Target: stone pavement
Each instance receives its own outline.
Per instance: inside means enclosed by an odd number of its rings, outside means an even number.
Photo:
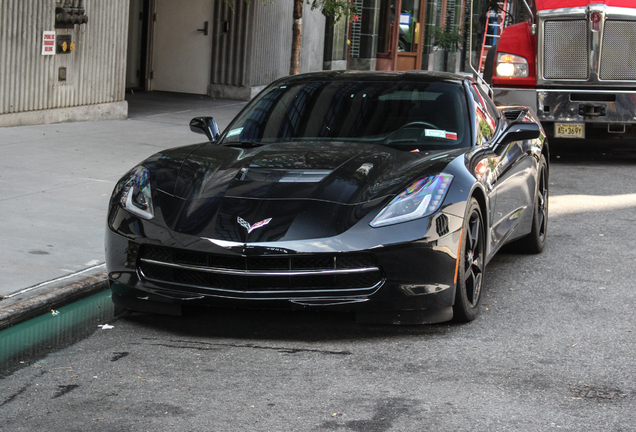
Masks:
[[[204,141],[205,137],[190,131],[188,124],[191,118],[198,116],[213,116],[222,130],[246,103],[239,101],[215,99],[202,96],[155,92],[128,94],[129,120],[68,123],[0,128],[0,300],[0,330],[4,310],[17,302],[24,302],[42,294],[48,303],[53,291],[64,292],[64,287],[75,286],[74,293],[85,283],[94,284],[104,279],[104,249],[103,242],[108,199],[117,180],[138,162],[162,149]]]

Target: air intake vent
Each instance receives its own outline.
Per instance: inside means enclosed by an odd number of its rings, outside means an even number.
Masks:
[[[225,297],[240,298],[271,298],[334,297],[356,295],[370,295],[375,291],[383,280],[382,273],[374,256],[360,253],[316,254],[303,254],[288,256],[229,256],[147,245],[141,248],[138,263],[138,270],[145,279],[152,281],[170,285],[173,290],[193,294],[221,295]]]
[[[240,172],[240,180],[248,181],[267,182],[286,182],[309,183],[316,183],[321,181],[333,171],[329,170],[308,170],[286,169],[254,168],[246,168]]]
[[[447,216],[443,214],[441,214],[436,220],[436,226],[437,234],[441,237],[449,233],[449,221]]]
[[[505,118],[510,121],[514,121],[517,120],[523,111],[521,110],[505,110],[504,113]]]

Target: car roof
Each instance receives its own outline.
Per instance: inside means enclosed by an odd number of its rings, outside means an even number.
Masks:
[[[340,70],[338,71],[327,71],[313,72],[284,77],[279,80],[286,82],[306,82],[319,80],[334,81],[382,81],[391,82],[408,81],[412,82],[416,81],[423,82],[444,82],[458,84],[464,81],[473,81],[472,77],[444,72],[422,71],[362,71]]]

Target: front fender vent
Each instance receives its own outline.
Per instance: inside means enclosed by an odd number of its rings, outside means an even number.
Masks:
[[[447,216],[443,214],[442,214],[437,217],[437,218],[435,222],[436,224],[436,229],[438,236],[442,237],[443,236],[449,233],[449,221]]]

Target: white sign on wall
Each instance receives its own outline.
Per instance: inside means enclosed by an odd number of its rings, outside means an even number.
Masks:
[[[56,31],[43,31],[42,48],[42,55],[55,55],[55,37]]]

